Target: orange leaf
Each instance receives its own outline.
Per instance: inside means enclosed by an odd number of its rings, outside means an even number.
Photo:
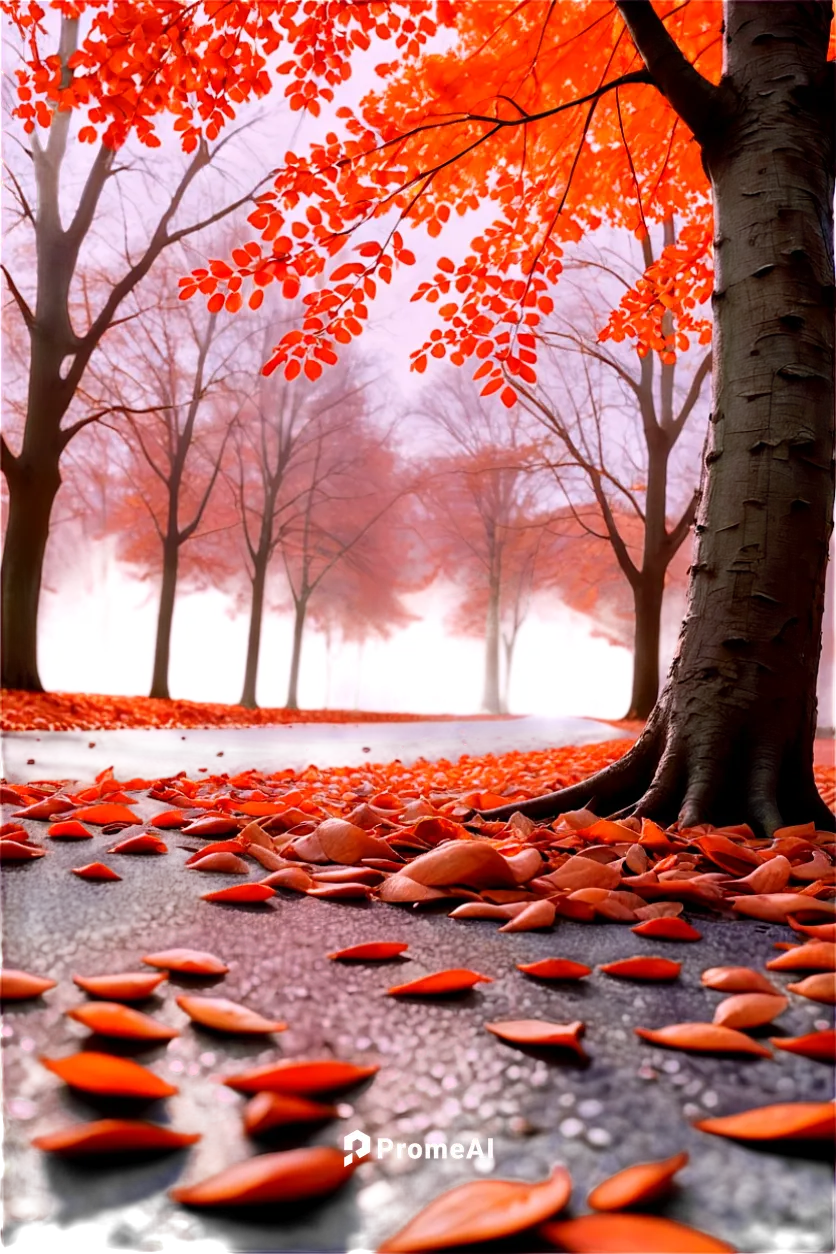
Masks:
[[[331,1147],[317,1146],[257,1156],[236,1164],[197,1184],[172,1190],[169,1196],[183,1205],[201,1207],[230,1207],[290,1202],[327,1195],[339,1188],[352,1174],[355,1162],[345,1165],[343,1153]]]
[[[105,826],[113,823],[122,822],[136,824],[141,823],[141,819],[126,806],[108,803],[94,805],[74,811],[72,815],[73,819],[99,826]]]
[[[141,973],[126,974],[95,977],[72,976],[74,983],[90,995],[114,1001],[139,1001],[148,998],[158,986],[168,978],[166,973],[161,974]]]
[[[739,913],[767,922],[782,922],[791,914],[811,911],[832,915],[836,907],[832,902],[818,901],[814,898],[803,893],[771,893],[732,897],[733,908]]]
[[[182,828],[186,822],[185,814],[180,810],[170,810],[161,813],[153,817],[150,821],[151,825],[159,829]]]
[[[71,1087],[100,1095],[153,1099],[175,1095],[179,1091],[146,1068],[130,1060],[94,1051],[84,1051],[59,1059],[40,1058],[41,1063]]]
[[[522,932],[546,928],[550,928],[554,924],[556,912],[554,904],[547,900],[534,901],[508,922],[499,928],[499,932]]]
[[[286,1029],[287,1025],[280,1021],[267,1019],[244,1006],[231,1000],[216,998],[204,998],[189,996],[176,997],[177,1004],[194,1022],[217,1031],[234,1033],[249,1034],[280,1032]]]
[[[582,855],[571,856],[557,871],[543,877],[556,888],[574,891],[588,888],[615,889],[621,880],[621,874],[618,869],[608,864],[600,863]]]
[[[770,1050],[736,1030],[718,1025],[699,1022],[692,1022],[672,1025],[658,1030],[634,1028],[636,1035],[649,1042],[671,1048],[697,1052],[750,1054],[763,1057],[771,1057]]]
[[[190,822],[181,829],[183,835],[192,835],[204,837],[228,835],[239,830],[237,821],[227,816],[219,816],[215,815]]]
[[[103,1035],[126,1039],[141,1040],[170,1040],[180,1035],[179,1031],[161,1023],[149,1016],[115,1002],[102,1001],[76,1007],[66,1012],[68,1017],[81,1023],[92,1031]]]
[[[57,1132],[34,1138],[31,1144],[40,1150],[68,1157],[102,1156],[114,1153],[128,1153],[165,1152],[189,1146],[201,1139],[201,1134],[189,1134],[141,1121],[122,1119],[104,1119],[99,1121],[76,1125]]]
[[[250,868],[242,859],[231,852],[217,851],[206,854],[195,859],[189,859],[186,864],[190,869],[203,872],[237,874],[248,874]]]
[[[123,878],[106,865],[100,862],[94,862],[79,868],[71,868],[72,872],[81,878],[94,881],[117,881]]]
[[[597,1186],[588,1196],[588,1205],[596,1211],[617,1211],[654,1201],[667,1192],[674,1177],[689,1161],[688,1153],[682,1152],[668,1159],[656,1162],[637,1164],[620,1171]]]
[[[368,899],[371,894],[371,889],[367,884],[350,882],[326,884],[318,884],[314,880],[314,886],[307,890],[307,895],[328,900],[345,900]]]
[[[274,889],[278,887],[289,889],[298,892],[307,892],[309,888],[314,887],[314,880],[300,867],[286,867],[272,873],[259,882]]]
[[[697,1121],[694,1126],[702,1131],[734,1139],[755,1141],[808,1140],[819,1139],[832,1141],[836,1132],[836,1106],[830,1102],[799,1102],[772,1105],[748,1110],[735,1115]]]
[[[779,990],[761,972],[745,967],[714,967],[704,971],[701,976],[701,982],[705,987],[724,992],[760,992],[778,996]]]
[[[822,1031],[811,1033],[797,1037],[786,1037],[770,1038],[770,1043],[776,1048],[812,1059],[820,1061],[828,1062],[832,1065],[836,1060],[836,1032],[832,1028]]]
[[[5,968],[0,971],[0,1001],[23,1000],[36,997],[56,986],[56,981],[41,977],[16,969]]]
[[[813,940],[794,948],[766,963],[767,969],[774,970],[805,971],[831,971],[836,969],[836,944],[819,940]]]
[[[806,977],[800,982],[788,984],[787,989],[811,1000],[830,1005],[836,1004],[836,973],[830,972],[823,972]]]
[[[449,841],[418,857],[404,868],[403,875],[416,882],[428,887],[441,887],[457,884],[476,889],[491,887],[515,887],[517,882],[506,859],[485,841],[466,840]]]
[[[178,948],[147,955],[142,957],[142,962],[155,967],[190,975],[222,975],[229,971],[229,966],[211,953],[185,948]]]
[[[391,996],[406,995],[429,996],[457,993],[472,989],[478,982],[493,982],[492,977],[488,977],[468,969],[456,968],[441,971],[389,989],[387,995]]]
[[[579,1020],[565,1025],[541,1020],[532,1019],[506,1021],[484,1024],[487,1030],[507,1043],[525,1046],[545,1046],[566,1048],[576,1053],[578,1057],[585,1060],[587,1056],[580,1043],[580,1037],[585,1033],[585,1024]]]
[[[243,1116],[244,1128],[249,1135],[258,1135],[276,1127],[301,1123],[322,1121],[339,1117],[339,1110],[335,1107],[314,1102],[302,1097],[265,1091],[256,1094],[246,1106]]]
[[[542,1225],[538,1231],[540,1235],[557,1249],[575,1254],[734,1254],[734,1247],[708,1234],[659,1216],[622,1214],[595,1214]]]
[[[798,923],[794,918],[790,917],[788,921],[792,929],[812,937],[816,939],[831,942],[836,942],[836,922],[816,925],[811,925]]]
[[[330,860],[345,865],[351,865],[367,857],[391,857],[391,849],[387,843],[371,835],[363,829],[343,819],[333,818],[324,821],[318,825],[314,834]]]
[[[359,1065],[335,1059],[309,1060],[287,1059],[223,1077],[223,1083],[239,1092],[256,1093],[264,1091],[300,1095],[308,1095],[331,1092],[353,1086],[374,1075],[380,1069],[375,1065]]]
[[[367,942],[327,954],[329,959],[338,960],[360,961],[365,960],[384,960],[392,958],[401,954],[407,950],[409,944],[401,942]]]
[[[148,833],[142,833],[126,839],[109,848],[108,853],[131,854],[164,854],[168,852],[167,846],[160,838]]]
[[[545,959],[529,964],[518,964],[517,969],[529,975],[548,980],[573,980],[583,978],[591,974],[591,969],[583,964],[565,959],[551,958],[553,959]]]
[[[39,847],[4,837],[0,842],[0,862],[9,862],[33,860],[44,856],[46,851]]]
[[[263,902],[275,896],[274,890],[262,882],[250,882],[243,884],[234,885],[230,887],[201,894],[202,900],[217,902],[235,902],[252,903]]]
[[[648,919],[631,929],[636,934],[654,939],[659,939],[675,941],[699,941],[702,935],[685,920],[678,917],[657,917]]]
[[[571,1192],[571,1179],[567,1170],[559,1165],[547,1180],[532,1184],[523,1181],[478,1180],[459,1185],[435,1199],[402,1229],[379,1247],[381,1254],[409,1254],[426,1250],[446,1249],[472,1243],[499,1240],[521,1232],[559,1212],[567,1205]]]
[[[77,839],[92,838],[92,833],[87,830],[81,823],[74,819],[56,822],[49,827],[47,831],[47,836],[56,839]]]
[[[240,840],[224,840],[211,843],[191,855],[185,861],[184,866],[189,867],[194,865],[210,855],[216,853],[223,853],[227,852],[237,854],[242,853],[244,846]]]
[[[785,996],[756,992],[738,993],[726,998],[717,1005],[713,1018],[715,1024],[738,1029],[746,1029],[761,1026],[770,1023],[788,1007],[789,1001]]]
[[[681,970],[681,963],[660,957],[634,957],[600,965],[599,969],[606,974],[619,978],[652,981],[671,981],[678,978]]]

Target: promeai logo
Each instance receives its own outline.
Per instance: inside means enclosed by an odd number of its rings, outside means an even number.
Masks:
[[[493,1160],[493,1138],[488,1138],[484,1146],[479,1138],[473,1138],[467,1145],[463,1142],[454,1142],[449,1145],[442,1140],[429,1140],[422,1143],[394,1142],[391,1138],[378,1137],[373,1150],[370,1137],[358,1129],[344,1136],[344,1165],[349,1166],[355,1160],[359,1160],[370,1155],[379,1160],[391,1157],[397,1158],[445,1160],[449,1158],[456,1160],[476,1158]]]

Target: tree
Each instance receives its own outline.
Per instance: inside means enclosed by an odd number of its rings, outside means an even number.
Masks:
[[[639,358],[637,372],[630,362],[571,326],[545,331],[543,339],[581,354],[582,369],[575,380],[558,359],[557,375],[544,386],[532,389],[519,380],[513,382],[525,406],[542,420],[557,445],[556,478],[568,500],[574,495],[579,476],[593,496],[598,530],[592,534],[605,536],[633,597],[633,680],[627,719],[646,719],[657,701],[659,686],[659,654],[663,598],[668,568],[691,530],[697,507],[697,475],[694,471],[686,502],[672,521],[669,473],[672,454],[699,399],[712,360],[704,351],[683,388],[677,386],[682,372],[676,359],[656,363],[656,355],[650,352]],[[612,407],[602,386],[601,372],[608,373],[619,387],[621,404],[617,406],[614,419],[623,439],[614,438]],[[656,263],[649,233],[642,238],[645,271]],[[676,245],[675,225],[669,217],[664,224],[664,248]],[[641,524],[638,551],[628,541],[628,528],[633,521]],[[675,335],[673,316],[667,311],[661,323],[666,338]],[[616,262],[605,267],[612,274]]]
[[[424,370],[430,356],[476,361],[485,389],[513,405],[509,376],[535,384],[537,333],[567,249],[602,222],[641,231],[674,215],[682,224],[677,246],[667,249],[613,313],[612,331],[668,361],[683,337],[708,333],[698,310],[713,288],[713,394],[687,610],[675,661],[643,736],[620,762],[584,784],[528,806],[536,814],[593,802],[601,810],[682,820],[747,819],[766,832],[795,819],[835,825],[814,786],[812,759],[824,586],[833,497],[833,65],[827,61],[832,3],[726,0],[722,7],[690,0],[624,0],[552,5],[501,0],[462,6],[424,0],[386,6],[346,5],[332,15],[293,0],[281,8],[281,25],[238,6],[185,7],[164,31],[179,55],[159,56],[160,21],[132,25],[130,39],[99,13],[84,49],[88,111],[110,118],[134,89],[137,64],[153,66],[141,122],[153,134],[154,114],[169,109],[189,142],[198,142],[200,126],[224,123],[218,99],[219,64],[239,69],[235,98],[262,89],[261,67],[283,39],[292,55],[279,65],[291,106],[316,114],[351,71],[352,53],[380,38],[389,59],[378,65],[383,87],[338,110],[343,135],[329,130],[307,156],[290,153],[249,219],[261,238],[234,252],[226,268],[199,267],[182,286],[185,297],[200,290],[214,300],[277,280],[294,297],[308,283],[304,325],[283,337],[267,367],[293,373],[359,334],[378,285],[415,260],[399,228],[405,219],[437,237],[455,210],[497,210],[460,262],[444,257],[415,295],[438,305],[439,325],[415,351],[414,368]],[[48,74],[36,82],[29,60],[38,107],[60,93]],[[664,332],[665,310],[677,317],[677,342]],[[353,243],[357,259],[332,266],[337,254]]]

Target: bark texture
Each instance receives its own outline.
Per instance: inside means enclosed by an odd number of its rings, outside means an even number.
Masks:
[[[833,217],[834,123],[833,72],[826,60],[832,4],[726,0],[725,9],[725,70],[707,105],[704,91],[675,104],[699,138],[714,192],[715,258],[713,394],[686,614],[668,681],[639,741],[621,761],[582,784],[517,808],[544,816],[587,803],[600,813],[634,813],[683,823],[747,821],[768,834],[784,824],[809,821],[831,830],[836,824],[818,794],[813,777],[816,689],[834,482],[834,321]],[[650,70],[658,24],[650,3],[620,5]],[[657,85],[676,72],[667,46]]]
[[[307,600],[295,599],[294,629],[287,701],[286,708],[292,710],[298,710],[298,687],[302,645],[307,607]]]
[[[251,602],[244,684],[240,703],[244,708],[257,709],[256,689],[260,651],[268,555],[264,554],[264,560],[259,561],[257,556],[251,584]]]

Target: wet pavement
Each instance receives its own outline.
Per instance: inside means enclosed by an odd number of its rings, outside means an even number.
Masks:
[[[481,1174],[537,1180],[562,1161],[573,1173],[573,1213],[582,1213],[588,1189],[624,1165],[687,1150],[692,1158],[662,1213],[721,1237],[742,1251],[829,1251],[834,1248],[831,1165],[810,1156],[763,1152],[698,1132],[691,1121],[769,1103],[832,1098],[833,1076],[829,1066],[777,1051],[774,1060],[713,1058],[654,1048],[633,1035],[633,1027],[710,1019],[720,995],[700,986],[700,971],[723,962],[761,967],[788,929],[749,921],[699,920],[705,938],[698,944],[667,944],[639,939],[626,926],[561,922],[551,934],[500,935],[492,922],[462,922],[397,906],[327,902],[284,895],[261,907],[218,906],[198,900],[200,893],[235,881],[181,870],[186,839],[170,832],[168,857],[108,857],[125,879],[103,884],[80,881],[68,869],[100,856],[112,841],[50,843],[49,857],[2,871],[4,964],[55,978],[60,985],[40,999],[5,1007],[3,1020],[6,1174],[4,1185],[6,1243],[17,1252],[125,1250],[218,1254],[224,1251],[370,1251],[441,1191]],[[178,1095],[139,1113],[204,1135],[196,1147],[143,1164],[84,1167],[59,1161],[30,1148],[31,1137],[116,1110],[74,1095],[38,1063],[38,1055],[66,1056],[90,1037],[63,1012],[87,1000],[70,977],[142,969],[141,954],[177,945],[210,949],[230,963],[230,973],[216,984],[173,979],[140,1007],[182,1031],[168,1046],[124,1050],[181,1088]],[[191,1183],[254,1153],[295,1144],[337,1144],[354,1128],[398,1142],[493,1140],[494,1159],[367,1161],[339,1194],[300,1210],[281,1206],[256,1220],[185,1210],[166,1196],[175,1183]],[[341,1119],[285,1142],[250,1142],[241,1131],[242,1097],[217,1083],[216,1076],[281,1057],[333,1056],[381,1066],[373,1081],[340,1097]],[[553,955],[598,964],[640,952],[663,953],[685,963],[677,985],[638,985],[596,974],[577,984],[545,985],[516,972],[515,964]],[[173,1000],[189,985],[237,1000],[290,1025],[280,1036],[250,1040],[214,1034],[191,1025]],[[523,1052],[487,1034],[484,1023],[508,1018],[583,1019],[590,1062],[584,1067],[553,1052]],[[388,986],[448,966],[468,966],[495,979],[462,997],[434,1001],[386,998]],[[348,966],[327,960],[329,950],[378,938],[407,941],[409,961]],[[829,1009],[796,996],[772,1033],[801,1034],[829,1024]],[[533,1249],[531,1236],[501,1248]]]

